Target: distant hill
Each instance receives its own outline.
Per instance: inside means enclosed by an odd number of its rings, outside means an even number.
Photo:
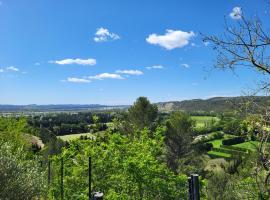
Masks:
[[[157,103],[157,104],[159,111],[167,112],[171,111],[180,110],[191,112],[197,111],[212,112],[210,111],[219,112],[226,112],[231,111],[238,108],[242,105],[248,101],[250,101],[254,102],[259,105],[266,106],[269,101],[270,101],[270,97],[268,96],[256,96],[254,97],[246,96],[244,97],[216,97],[204,100],[202,99],[198,99],[179,101],[163,102]]]
[[[0,112],[68,112],[85,111],[98,110],[102,110],[121,109],[127,107],[123,105],[111,106],[95,104],[82,105],[76,104],[66,104],[46,105],[40,105],[32,104],[30,105],[0,105]]]
[[[198,99],[179,101],[160,102],[155,104],[158,106],[159,111],[164,112],[168,112],[177,110],[181,110],[191,112],[195,112],[199,111],[208,112],[214,111],[215,112],[224,112],[231,111],[237,108],[247,101],[252,101],[260,105],[265,106],[270,102],[270,96],[258,96],[252,97],[246,96],[244,97],[216,97],[204,100],[205,99]],[[31,104],[33,105],[0,105],[0,112],[4,113],[15,112],[13,113],[22,112],[72,112],[87,111],[104,110],[121,109],[125,109],[129,107],[128,105],[118,105],[112,106],[96,104],[85,104],[87,105],[73,104],[39,105]]]

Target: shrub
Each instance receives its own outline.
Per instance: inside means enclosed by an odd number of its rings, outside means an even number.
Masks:
[[[245,139],[242,137],[233,137],[235,138],[226,139],[222,141],[222,144],[225,145],[232,145],[241,143],[245,142]]]
[[[230,149],[243,152],[244,153],[249,152],[249,150],[239,147],[233,146],[221,145],[220,148],[229,149]]]
[[[2,143],[0,146],[0,199],[11,199],[15,200],[26,199],[35,199],[39,196],[45,195],[46,187],[46,179],[45,173],[41,168],[38,159],[34,159],[30,160],[28,158],[29,156],[26,151],[22,148],[18,148],[14,150],[14,146],[10,143]]]
[[[199,143],[195,145],[196,150],[201,151],[209,151],[213,148],[213,144],[211,143]]]

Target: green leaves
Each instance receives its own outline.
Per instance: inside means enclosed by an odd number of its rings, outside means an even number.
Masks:
[[[94,191],[102,191],[105,195],[105,199],[178,199],[186,194],[185,189],[187,188],[179,186],[186,183],[186,177],[175,175],[168,169],[166,165],[158,160],[158,157],[161,156],[163,145],[162,128],[158,128],[154,134],[153,138],[149,138],[148,130],[144,130],[139,133],[142,136],[131,139],[129,137],[121,135],[117,133],[109,135],[106,135],[107,139],[106,141],[99,137],[95,140],[87,140],[81,141],[79,140],[72,142],[70,148],[64,150],[61,156],[64,156],[65,162],[65,177],[64,181],[65,189],[65,195],[67,199],[73,199],[80,194],[84,194],[85,200],[87,195],[88,181],[87,175],[88,165],[88,156],[92,156],[92,187]],[[52,189],[57,187],[57,181],[55,181]],[[57,195],[57,191],[53,194]]]

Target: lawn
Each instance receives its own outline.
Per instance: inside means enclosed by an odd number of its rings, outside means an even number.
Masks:
[[[260,142],[256,141],[249,141],[247,142],[246,142],[238,144],[232,145],[233,146],[243,148],[243,149],[247,149],[252,151],[256,150],[257,146],[258,148],[260,144]]]
[[[215,139],[217,140],[213,140],[207,143],[212,143],[214,148],[219,148],[220,146],[221,144],[222,146],[222,139]]]
[[[231,154],[229,154],[222,152],[212,151],[208,151],[208,154],[211,158],[211,156],[215,158],[221,157],[222,159],[222,157],[225,158],[230,158],[231,156]]]
[[[72,134],[68,135],[58,136],[58,138],[62,139],[64,141],[69,141],[77,139],[81,137],[81,136],[94,137],[95,137],[93,134],[89,133],[82,133],[80,134]]]
[[[219,121],[219,118],[218,117],[206,116],[191,116],[191,117],[196,123],[196,128],[200,128],[205,127],[207,123],[211,123],[213,120],[214,122]]]

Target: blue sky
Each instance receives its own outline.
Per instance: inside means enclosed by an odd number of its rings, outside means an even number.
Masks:
[[[225,17],[233,23],[238,20],[237,17],[230,17],[230,13],[238,11],[234,7],[240,7],[245,14],[250,15],[258,14],[263,21],[269,20],[268,6],[265,0],[165,0],[56,0],[29,0],[25,1],[15,0],[0,0],[0,104],[89,104],[93,103],[106,104],[131,104],[138,96],[146,96],[153,102],[199,98],[206,98],[216,96],[235,96],[240,95],[248,88],[252,86],[259,75],[250,70],[237,70],[237,76],[228,71],[211,70],[215,59],[215,54],[208,45],[202,42],[200,33],[209,34],[222,34]]]

